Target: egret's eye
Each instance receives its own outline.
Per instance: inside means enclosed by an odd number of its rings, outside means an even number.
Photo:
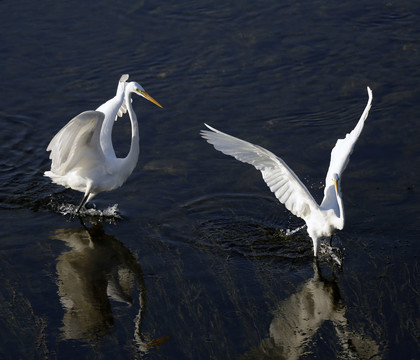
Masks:
[[[116,189],[122,185],[136,166],[139,154],[139,138],[137,128],[137,119],[131,104],[131,96],[133,92],[139,94],[148,100],[161,107],[161,105],[149,95],[144,90],[139,84],[132,82],[125,84],[128,79],[128,75],[122,75],[118,84],[117,94],[124,94],[125,98],[117,95],[100,106],[97,111],[87,111],[75,117],[55,135],[48,146],[46,151],[51,151],[50,159],[52,160],[51,171],[46,171],[44,175],[51,178],[55,183],[84,193],[81,203],[74,212],[77,213],[100,192]],[[131,144],[129,152],[125,158],[117,158],[114,151],[111,137],[112,127],[116,118],[128,109],[132,127]]]
[[[332,235],[335,229],[341,230],[344,225],[344,214],[342,206],[341,195],[338,188],[339,176],[344,170],[344,165],[348,160],[352,149],[360,134],[363,124],[367,117],[371,105],[372,95],[370,88],[368,88],[369,99],[364,111],[358,123],[352,132],[353,136],[347,136],[337,142],[331,153],[330,166],[328,170],[325,184],[327,188],[321,205],[317,204],[305,186],[301,182],[293,171],[287,166],[283,160],[266,149],[222,132],[206,124],[207,130],[201,130],[201,136],[218,151],[231,156],[242,162],[249,163],[262,172],[263,177],[270,189],[281,203],[296,216],[301,217],[306,223],[308,233],[313,242],[314,255],[316,258],[319,245],[319,238]],[[334,194],[329,181],[333,181],[336,191],[336,197],[337,201],[333,201]],[[320,213],[324,214],[320,222]]]

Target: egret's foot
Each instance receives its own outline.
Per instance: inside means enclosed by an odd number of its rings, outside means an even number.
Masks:
[[[321,243],[320,248],[320,252],[319,250],[320,255],[327,257],[333,261],[334,263],[338,265],[340,269],[342,268],[342,264],[344,256],[342,251],[341,249],[336,247],[332,247],[331,245],[325,243]]]

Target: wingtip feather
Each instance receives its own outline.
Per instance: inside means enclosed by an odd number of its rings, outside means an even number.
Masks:
[[[369,100],[370,101],[372,100],[373,96],[371,88],[368,86],[367,85],[367,89]]]
[[[209,129],[215,132],[220,132],[218,130],[212,127],[206,123],[203,124]]]

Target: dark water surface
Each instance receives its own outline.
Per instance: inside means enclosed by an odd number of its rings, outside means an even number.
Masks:
[[[120,2],[74,2],[7,0],[0,2],[0,124],[1,165],[0,170],[0,359],[376,359],[417,359],[420,354],[419,182],[420,6],[414,1],[371,1],[359,6],[357,2],[236,1]],[[74,218],[60,213],[60,206],[78,203],[82,195],[52,184],[42,174],[50,165],[45,149],[52,136],[72,117],[85,110],[94,109],[114,95],[119,77],[126,72],[164,106],[163,110],[136,97],[133,104],[140,123],[140,158],[137,168],[122,189],[99,195],[93,203],[102,211],[117,203],[122,219]],[[373,88],[373,107],[342,181],[347,226],[334,237],[334,244],[345,252],[342,272],[324,258],[317,269],[313,262],[311,242],[304,229],[286,237],[284,232],[304,224],[276,201],[256,170],[216,151],[197,135],[205,122],[231,134],[266,147],[285,159],[319,201],[322,196],[324,179],[334,141],[353,129],[367,102],[366,86]],[[114,144],[121,157],[128,151],[130,134],[128,119],[116,122]]]

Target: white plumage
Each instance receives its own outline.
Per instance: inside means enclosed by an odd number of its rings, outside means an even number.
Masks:
[[[346,167],[355,144],[360,135],[371,107],[372,97],[372,90],[368,87],[368,102],[362,115],[355,128],[343,139],[339,139],[332,150],[330,163],[325,182],[324,197],[322,203],[318,205],[306,187],[284,161],[266,149],[224,133],[205,124],[211,131],[205,130],[201,131],[201,136],[204,138],[218,150],[227,155],[231,155],[241,162],[249,163],[261,172],[264,180],[280,202],[292,213],[306,221],[307,231],[313,242],[315,258],[319,248],[319,241],[321,237],[331,236],[336,229],[343,230],[344,222],[344,209],[340,189],[341,175]]]
[[[85,193],[77,211],[100,192],[113,190],[123,185],[136,166],[139,154],[139,134],[137,118],[132,107],[131,93],[135,93],[143,97],[161,107],[161,105],[149,95],[145,91],[137,82],[126,83],[129,75],[123,75],[119,82],[116,95],[101,106],[95,111],[85,111],[74,118],[55,135],[47,147],[52,162],[50,171],[46,171],[44,175],[51,178],[54,183]],[[112,130],[114,121],[128,111],[130,117],[132,134],[130,150],[126,158],[117,158],[112,143]]]

